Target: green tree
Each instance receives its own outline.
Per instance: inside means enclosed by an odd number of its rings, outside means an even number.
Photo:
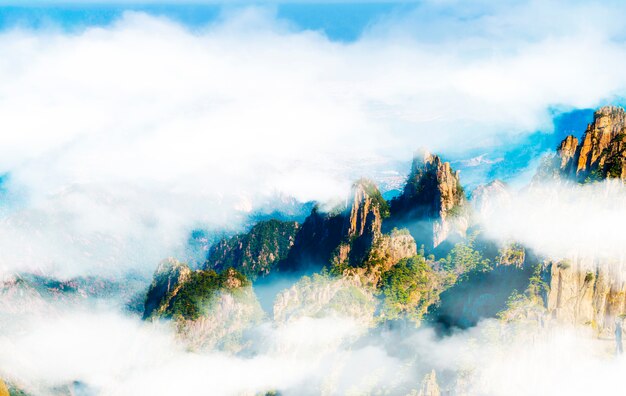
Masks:
[[[437,301],[440,290],[440,280],[438,275],[421,255],[417,255],[410,258],[403,259],[382,275],[380,288],[383,297],[382,312],[386,319],[397,319],[404,316],[414,321],[419,321],[426,312],[429,306]]]

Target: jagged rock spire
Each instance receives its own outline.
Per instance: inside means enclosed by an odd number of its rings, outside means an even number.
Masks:
[[[391,202],[391,213],[396,223],[422,221],[429,222],[426,226],[431,236],[426,235],[415,235],[417,240],[432,239],[432,247],[436,247],[449,237],[451,232],[455,230],[464,235],[467,228],[467,220],[458,222],[464,216],[457,216],[466,205],[466,197],[460,183],[458,171],[453,171],[449,162],[442,161],[439,156],[432,154],[425,150],[421,149],[416,152],[413,160],[410,174],[402,194]],[[421,230],[416,234],[422,234]]]
[[[589,124],[580,142],[573,136],[566,137],[558,147],[559,164],[562,174],[580,181],[613,178],[626,179],[626,114],[623,108],[614,106],[607,106],[599,109],[595,112],[593,121]]]
[[[420,390],[418,394],[420,396],[440,396],[441,392],[436,378],[436,373],[433,369],[429,374],[425,375],[421,385]]]
[[[367,179],[360,179],[352,185],[352,199],[350,204],[347,209],[347,214],[345,218],[344,233],[343,240],[338,249],[337,254],[334,260],[336,264],[344,263],[348,262],[352,264],[362,263],[366,258],[372,245],[382,237],[382,223],[384,218],[388,216],[389,210],[387,203],[382,196],[377,186],[371,181]]]

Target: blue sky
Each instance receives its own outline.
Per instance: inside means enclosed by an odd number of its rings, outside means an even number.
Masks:
[[[0,28],[4,29],[17,26],[34,28],[50,26],[59,26],[69,30],[78,30],[88,26],[107,26],[120,17],[123,12],[129,10],[145,12],[157,16],[165,16],[192,28],[198,28],[215,21],[221,15],[229,10],[246,6],[239,2],[234,5],[206,4],[185,4],[181,5],[161,4],[135,4],[131,3],[103,4],[51,4],[45,1],[40,5],[21,6],[5,2],[4,7],[0,1]],[[385,3],[301,3],[263,4],[263,6],[274,9],[278,18],[287,20],[299,29],[322,31],[333,40],[354,41],[366,27],[384,15],[410,7],[404,3]]]

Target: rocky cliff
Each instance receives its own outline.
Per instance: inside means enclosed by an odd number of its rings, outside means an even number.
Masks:
[[[185,264],[181,263],[173,258],[168,258],[159,263],[154,275],[153,281],[147,294],[145,302],[144,315],[144,319],[150,318],[154,315],[162,315],[169,305],[172,298],[176,296],[181,287],[191,278],[192,270]]]
[[[311,277],[304,277],[290,288],[283,291],[277,295],[273,309],[274,320],[280,323],[298,319],[305,316],[310,317],[341,316],[353,318],[366,325],[372,324],[376,307],[376,301],[372,289],[363,286],[358,277],[347,276],[336,278],[325,275],[315,274]]]
[[[315,207],[311,214],[304,222],[296,237],[292,248],[288,255],[285,266],[293,269],[314,268],[318,269],[324,266],[348,266],[355,267],[362,266],[370,255],[373,246],[377,245],[383,237],[382,228],[383,221],[389,216],[389,206],[374,183],[365,179],[361,179],[353,184],[351,195],[345,206],[336,209],[329,213],[324,213]]]
[[[219,272],[230,267],[235,268],[253,280],[260,276],[264,276],[275,270],[279,269],[279,263],[286,258],[295,241],[296,236],[300,227],[297,222],[273,220],[259,222],[253,226],[249,232],[235,236],[229,239],[223,239],[210,248],[207,261],[204,266],[205,269],[213,269]]]
[[[606,178],[613,178],[626,179],[626,171],[624,166],[626,159],[626,115],[622,107],[606,106],[595,111],[593,120],[588,126],[580,142],[573,136],[569,136],[558,146],[558,166],[564,176],[571,177],[581,182],[598,180]]]
[[[362,265],[370,253],[372,246],[378,243],[382,236],[382,222],[389,214],[389,206],[374,183],[365,179],[361,179],[354,184],[352,190],[352,199],[344,216],[343,233],[342,240],[335,253],[333,260],[334,265],[348,264],[353,267]]]
[[[569,256],[556,259],[549,259],[545,261],[543,276],[548,287],[545,306],[551,318],[568,323],[590,325],[600,334],[611,335],[617,317],[626,313],[626,289],[623,263],[594,257],[583,257],[573,251]],[[593,121],[588,125],[580,141],[575,136],[568,136],[562,141],[557,150],[557,156],[552,166],[558,170],[560,177],[582,183],[592,182],[612,178],[626,181],[626,171],[624,165],[626,158],[626,114],[622,108],[613,106],[599,108],[594,114]],[[575,214],[581,216],[585,214]]]
[[[436,373],[433,369],[429,374],[425,375],[421,385],[420,390],[418,394],[420,396],[440,396],[441,392],[439,386],[437,382]]]
[[[260,320],[264,316],[261,307],[252,289],[250,281],[242,274],[231,268],[218,273],[212,270],[190,270],[188,266],[173,259],[169,259],[162,262],[155,273],[153,282],[146,297],[144,319],[172,319],[180,335],[192,349],[210,349],[216,347],[235,351],[240,348],[241,335],[244,329]]]
[[[8,387],[6,385],[2,379],[0,379],[0,396],[10,396]]]
[[[402,194],[390,202],[392,221],[389,223],[407,226],[417,241],[425,241],[429,247],[435,248],[454,233],[464,236],[468,226],[468,218],[465,194],[459,180],[459,173],[452,170],[448,162],[443,162],[438,156],[423,151],[414,156],[410,174]]]
[[[566,323],[587,325],[591,326],[601,335],[612,336],[615,320],[626,314],[626,263],[615,261],[610,261],[580,257],[574,256],[560,260],[547,262],[545,274],[546,280],[549,285],[549,290],[546,302],[546,307],[552,318]]]

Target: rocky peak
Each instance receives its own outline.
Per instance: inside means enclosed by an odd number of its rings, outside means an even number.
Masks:
[[[466,202],[465,194],[459,180],[459,171],[453,171],[449,163],[441,160],[438,156],[421,149],[415,156],[413,160],[410,174],[402,194],[391,202],[391,213],[396,222],[430,220],[431,224],[426,228],[432,228],[429,232],[432,236],[432,246],[436,247],[448,237],[454,229],[464,235],[467,228],[467,221],[456,221],[459,216],[463,212]],[[425,235],[417,235],[415,239],[422,240]]]
[[[389,212],[388,206],[377,187],[372,181],[366,179],[362,179],[354,183],[352,190],[352,203],[349,209],[348,224],[347,233],[349,237],[359,237],[365,234],[374,235],[380,235],[382,222],[383,218],[388,216]]]
[[[576,254],[558,260],[547,260],[544,264],[544,271],[543,276],[548,287],[546,296],[545,307],[553,319],[570,324],[583,325],[591,325],[593,329],[600,337],[612,337],[614,333],[615,320],[624,316],[626,304],[626,264],[623,260],[613,259],[599,259]]]
[[[382,237],[382,223],[384,218],[388,217],[389,213],[389,208],[376,185],[371,181],[366,179],[362,179],[354,183],[352,189],[352,198],[351,203],[346,210],[344,229],[344,235],[333,260],[335,264],[339,264],[348,263],[352,265],[360,265],[367,257],[372,247]]]
[[[247,233],[236,235],[230,238],[221,240],[210,248],[204,269],[213,269],[219,272],[231,267],[236,269],[254,281],[258,277],[266,276],[275,270],[280,270],[280,262],[285,259],[294,243],[300,226],[297,222],[273,220],[262,221],[253,226]]]
[[[144,320],[166,308],[170,300],[175,296],[182,285],[190,279],[192,272],[188,265],[184,264],[173,258],[169,258],[160,262],[154,275],[153,281],[147,294],[144,309]]]
[[[576,155],[577,150],[578,146],[578,139],[572,135],[569,135],[562,141],[557,150],[557,152],[560,158],[560,168],[565,170],[569,163],[573,163],[572,160]]]
[[[420,390],[418,394],[420,396],[440,396],[441,392],[439,386],[437,382],[436,373],[433,369],[430,373],[426,374],[421,384]]]
[[[623,108],[614,106],[607,106],[599,109],[595,112],[593,121],[589,124],[580,142],[573,136],[568,136],[558,147],[559,165],[562,174],[574,178],[579,181],[592,181],[607,178],[617,178],[625,180],[626,176],[625,164],[626,160],[626,114]]]

